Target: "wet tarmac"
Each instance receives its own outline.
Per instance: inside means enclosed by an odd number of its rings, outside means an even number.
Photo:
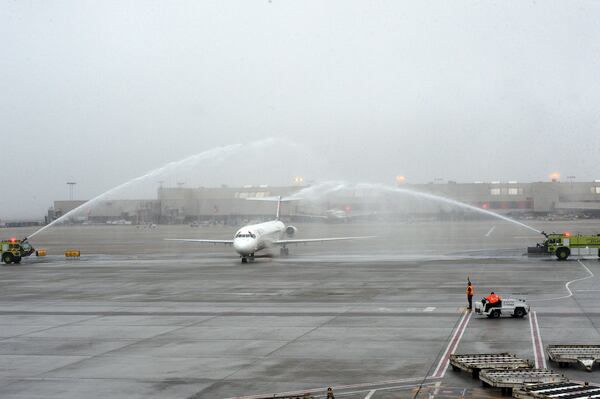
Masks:
[[[451,371],[445,362],[448,353],[511,352],[538,362],[548,362],[539,348],[558,343],[600,343],[600,265],[597,256],[574,257],[563,263],[552,258],[523,256],[526,246],[534,244],[539,237],[501,222],[429,223],[384,226],[302,225],[301,236],[313,237],[361,233],[378,233],[379,237],[370,242],[291,247],[291,257],[263,257],[250,264],[241,264],[230,248],[163,242],[168,237],[228,238],[234,227],[195,228],[160,226],[156,229],[137,229],[132,226],[56,227],[35,238],[34,245],[49,250],[46,258],[28,258],[20,265],[0,266],[0,398],[214,398],[255,397],[286,392],[310,392],[321,396],[332,385],[337,398],[419,398],[500,397],[500,391],[485,389],[467,373]],[[467,275],[474,281],[477,299],[493,290],[502,295],[528,298],[534,312],[528,318],[490,320],[465,313],[465,286]],[[559,370],[570,378],[600,383],[600,368],[590,373],[578,367]],[[588,232],[600,230],[594,221],[570,222],[568,228]],[[66,260],[60,253],[71,247],[81,249],[83,256],[78,260]],[[0,235],[25,234],[29,231],[2,229]]]

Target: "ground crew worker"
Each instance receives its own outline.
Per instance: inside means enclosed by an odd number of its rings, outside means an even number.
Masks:
[[[334,399],[334,396],[333,391],[331,387],[328,387],[327,392],[327,399]]]
[[[496,294],[492,291],[490,295],[485,298],[487,301],[486,307],[485,311],[486,311],[490,308],[495,307],[500,307],[501,305],[501,300],[500,296]]]
[[[470,281],[468,281],[468,286],[467,284],[466,292],[468,303],[468,310],[472,310],[472,301],[474,294],[474,287]]]

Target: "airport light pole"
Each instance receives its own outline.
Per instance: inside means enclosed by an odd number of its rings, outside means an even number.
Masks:
[[[78,183],[74,182],[67,182],[66,184],[68,185],[69,189],[69,199],[71,202],[74,198],[74,191],[75,185]]]

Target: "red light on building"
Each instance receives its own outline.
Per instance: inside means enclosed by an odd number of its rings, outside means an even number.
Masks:
[[[485,209],[489,209],[489,204],[488,202],[484,202],[481,206],[481,208]]]
[[[347,205],[345,206],[345,210],[347,213],[351,212],[352,208],[351,205]]]

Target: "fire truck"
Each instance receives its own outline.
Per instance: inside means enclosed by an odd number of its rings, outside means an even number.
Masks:
[[[547,238],[543,243],[539,243],[536,247],[528,247],[528,254],[553,254],[560,260],[566,260],[571,254],[573,249],[598,249],[598,255],[600,258],[600,234],[594,235],[580,235],[582,234],[572,235],[571,233],[567,232],[561,234],[555,233],[547,234],[543,232],[541,233]]]
[[[26,238],[22,240],[19,240],[13,237],[7,240],[0,241],[1,257],[2,262],[6,264],[10,264],[12,263],[19,264],[23,257],[29,256],[35,252],[35,249],[28,243]]]

